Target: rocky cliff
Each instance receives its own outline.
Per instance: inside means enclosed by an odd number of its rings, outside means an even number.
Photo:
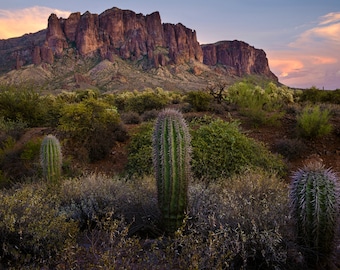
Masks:
[[[196,60],[202,62],[203,58],[202,50],[196,38],[196,32],[191,30],[180,24],[162,24],[158,11],[146,16],[127,10],[123,10],[116,8],[112,8],[98,15],[87,12],[82,15],[79,13],[73,13],[66,19],[58,18],[54,13],[49,17],[45,43],[36,50],[36,54],[34,58],[34,63],[45,62],[49,63],[54,60],[50,58],[50,54],[44,54],[40,52],[50,50],[54,56],[61,57],[67,49],[73,46],[75,47],[80,56],[87,56],[92,54],[99,53],[102,59],[111,59],[112,54],[118,55],[123,59],[128,59],[134,61],[142,60],[144,58],[148,59],[149,65],[157,67],[160,65],[177,64],[192,60]],[[164,47],[167,50],[157,50]]]
[[[264,75],[273,79],[277,80],[276,76],[270,71],[265,53],[241,41],[226,41],[201,46],[197,40],[195,31],[188,28],[181,24],[162,23],[158,11],[148,15],[138,14],[129,10],[123,10],[116,8],[112,8],[98,15],[87,12],[83,14],[77,12],[70,15],[67,19],[59,18],[54,14],[49,15],[47,29],[33,34],[28,34],[23,37],[5,40],[0,40],[0,73],[7,72],[12,69],[19,69],[23,66],[31,64],[38,66],[42,64],[53,64],[57,60],[72,55],[77,59],[82,58],[96,57],[102,60],[106,59],[113,62],[116,56],[122,59],[137,63],[145,70],[173,65],[179,65],[191,62],[202,63],[215,69],[223,69],[223,74],[241,76],[248,74],[255,74]],[[192,72],[197,75],[202,72],[195,67]]]
[[[233,41],[221,41],[213,44],[201,45],[204,54],[203,63],[210,66],[222,66],[226,68],[229,72],[229,73],[237,76],[241,76],[249,74],[253,74],[264,75],[277,81],[277,77],[271,72],[268,64],[268,60],[264,51],[260,49],[257,49],[244,42],[235,40]]]

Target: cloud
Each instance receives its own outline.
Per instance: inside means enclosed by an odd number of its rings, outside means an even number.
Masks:
[[[270,66],[273,72],[279,77],[279,81],[289,86],[307,88],[307,87],[316,86],[319,88],[334,89],[340,88],[340,83],[338,75],[340,63],[340,56],[339,52],[340,44],[340,12],[332,12],[320,17],[316,23],[309,29],[299,34],[295,40],[285,46],[284,50],[270,51],[267,52]]]
[[[53,13],[60,17],[68,17],[70,13],[69,11],[65,11],[38,6],[28,8],[15,10],[6,10],[0,9],[0,39],[4,39],[21,36],[27,33],[37,32],[38,31],[47,28],[47,21],[50,14]]]

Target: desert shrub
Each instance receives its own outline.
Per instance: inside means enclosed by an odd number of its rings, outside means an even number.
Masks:
[[[134,112],[125,112],[127,113],[122,113],[121,116],[122,121],[126,124],[139,124],[141,121],[141,117],[138,113]]]
[[[273,146],[273,150],[281,155],[285,158],[291,161],[301,157],[306,149],[306,146],[301,140],[297,139],[292,139],[284,138],[284,139],[277,140]]]
[[[116,177],[112,178],[101,174],[89,174],[80,177],[66,180],[62,184],[60,195],[60,204],[59,211],[64,214],[69,218],[79,223],[82,229],[92,229],[99,225],[106,217],[110,217],[120,220],[124,218],[129,222],[142,222],[139,220],[135,218],[141,219],[145,216],[155,215],[154,219],[158,218],[159,214],[157,208],[155,181],[151,178],[147,178],[126,182],[126,179]]]
[[[157,205],[156,182],[151,178],[126,182],[122,179],[98,179],[98,175],[91,180],[87,178],[65,185],[65,198],[72,198],[82,186],[88,193],[95,192],[101,187],[102,191],[96,194],[111,194],[111,202],[115,207],[115,212],[98,223],[94,229],[86,233],[85,237],[89,239],[87,248],[73,250],[63,256],[67,257],[61,263],[73,262],[78,267],[84,269],[96,267],[105,269],[128,268],[135,267],[140,269],[290,269],[288,254],[286,247],[289,237],[286,231],[288,207],[287,187],[275,176],[259,171],[248,171],[243,174],[220,182],[213,183],[208,186],[204,183],[195,182],[189,185],[189,205],[186,219],[183,225],[171,238],[163,236],[143,238],[140,234],[146,230],[157,230]],[[117,212],[122,213],[130,218],[122,219]],[[137,237],[130,235],[137,232]],[[136,220],[131,224],[130,219]]]
[[[247,167],[261,167],[270,170],[274,170],[280,173],[284,173],[284,164],[280,157],[273,154],[262,144],[248,137],[240,131],[238,121],[226,122],[220,119],[216,119],[202,125],[197,129],[192,132],[192,141],[193,153],[192,168],[194,175],[198,178],[204,178],[209,180],[227,177],[241,172]]]
[[[126,170],[129,176],[139,176],[151,174],[153,173],[152,156],[152,140],[153,122],[146,122],[142,123],[136,132],[131,136],[131,140],[128,147],[128,162],[126,168]]]
[[[286,104],[294,102],[293,93],[288,88],[276,86],[274,83],[268,83],[264,88],[247,82],[240,82],[231,86],[228,90],[228,99],[231,103],[235,103],[239,106],[241,113],[250,118],[255,126],[266,124],[277,125],[280,118],[284,115],[283,106]]]
[[[213,98],[208,92],[202,91],[192,91],[188,92],[185,98],[185,101],[188,102],[195,111],[208,111]]]
[[[67,104],[61,109],[60,130],[65,132],[70,139],[69,144],[75,148],[82,149],[86,154],[82,158],[86,160],[95,161],[104,158],[110,151],[117,140],[120,141],[127,139],[127,135],[123,127],[120,123],[120,117],[115,107],[106,103],[103,101],[90,98],[77,103]]]
[[[3,134],[0,133],[0,143],[2,135],[10,136],[17,140],[20,136],[25,128],[27,127],[27,123],[24,122],[20,120],[14,121],[5,119],[4,116],[0,116],[0,130],[2,133]]]
[[[329,134],[332,130],[332,126],[329,122],[330,118],[330,112],[326,109],[321,111],[319,106],[307,106],[302,110],[301,114],[297,116],[297,129],[299,137],[310,139],[320,137]]]
[[[33,86],[20,86],[16,87],[6,86],[0,86],[0,113],[6,121],[21,122],[27,123],[31,127],[44,125],[46,122],[47,110],[48,106],[46,106],[45,101],[45,97],[38,92],[33,89]]]
[[[143,112],[155,109],[158,110],[163,108],[172,101],[169,92],[165,91],[160,88],[152,89],[148,88],[140,92],[136,91],[132,92],[126,92],[116,95],[115,101],[119,110],[126,111],[131,111],[136,112],[141,115]]]
[[[41,142],[42,140],[39,138],[35,138],[37,139],[32,139],[30,140],[24,145],[22,150],[20,154],[20,159],[23,165],[23,166],[27,171],[27,175],[41,175],[41,167],[39,163],[39,157]]]
[[[299,95],[299,101],[304,102],[310,102],[315,104],[318,103],[327,103],[340,104],[340,90],[338,89],[333,91],[325,90],[321,90],[313,86],[311,88],[303,90]]]
[[[58,201],[57,196],[47,193],[45,189],[38,185],[31,184],[19,187],[19,188],[7,191],[0,192],[0,202],[1,206],[0,213],[0,240],[2,244],[2,248],[0,252],[0,262],[7,267],[20,263],[25,264],[34,263],[36,268],[43,263],[47,263],[51,266],[57,263],[56,259],[56,255],[64,249],[64,247],[72,243],[77,235],[78,231],[78,227],[76,223],[72,221],[66,221],[66,216],[62,215],[57,211]]]
[[[155,120],[157,118],[159,111],[154,109],[153,110],[147,111],[144,112],[141,116],[142,120],[145,122]]]

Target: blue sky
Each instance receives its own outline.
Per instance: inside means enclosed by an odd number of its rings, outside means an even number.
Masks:
[[[46,28],[48,15],[55,12],[59,17],[67,18],[70,13],[79,11],[83,13],[87,11],[99,14],[107,9],[114,7],[132,10],[137,13],[149,14],[155,11],[159,11],[163,22],[175,24],[179,22],[196,31],[198,40],[201,44],[212,43],[223,40],[242,40],[257,48],[263,49],[267,54],[271,70],[279,77],[279,81],[289,86],[296,87],[308,87],[315,86],[321,89],[340,89],[340,0],[234,0],[186,1],[126,0],[122,1],[98,0],[66,1],[12,0],[0,4],[0,39],[14,37]]]

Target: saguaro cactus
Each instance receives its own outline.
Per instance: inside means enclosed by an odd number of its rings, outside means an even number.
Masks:
[[[191,152],[190,137],[187,125],[181,113],[172,109],[164,109],[159,115],[156,121],[153,136],[153,161],[157,183],[158,197],[158,203],[162,216],[163,225],[166,232],[171,233],[175,231],[182,225],[187,205],[187,196],[188,183],[191,175],[190,170],[190,158]]]
[[[55,184],[59,181],[61,176],[62,156],[61,147],[58,139],[54,136],[50,134],[45,137],[42,142],[40,150],[40,159],[44,177],[49,183]]]
[[[293,174],[290,192],[290,198],[292,210],[292,215],[296,223],[298,242],[312,252],[312,258],[318,261],[327,260],[333,251],[335,238],[338,226],[339,210],[339,188],[336,174],[330,169],[325,169],[321,162],[308,163],[303,169],[300,169]]]

